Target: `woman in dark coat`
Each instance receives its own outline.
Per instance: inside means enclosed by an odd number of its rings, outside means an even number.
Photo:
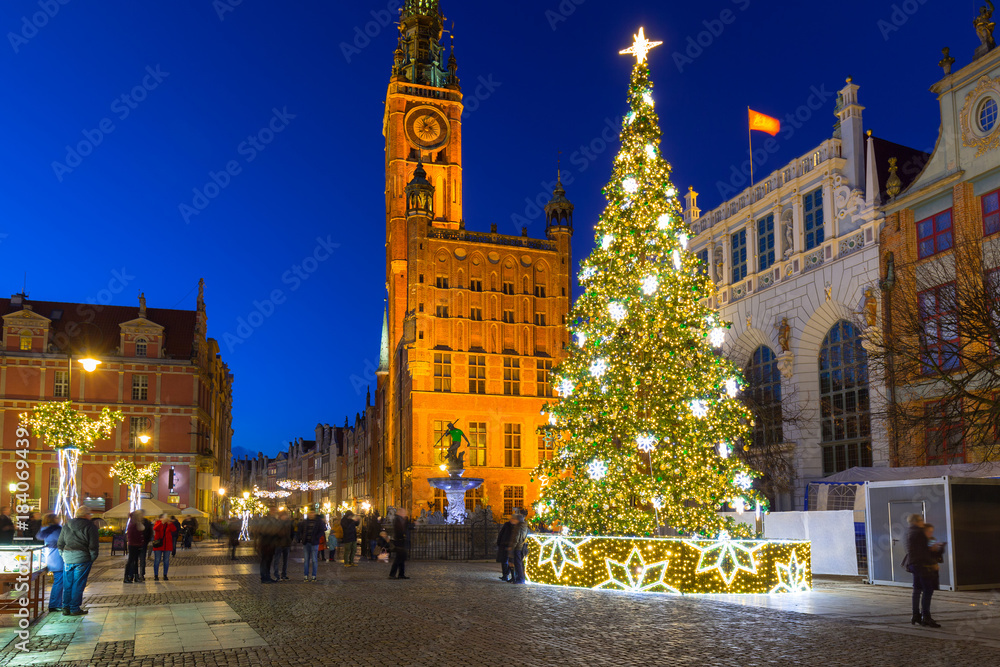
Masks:
[[[498,532],[498,535],[496,543],[497,547],[497,553],[496,562],[502,564],[502,576],[499,578],[504,581],[510,581],[510,572],[508,542],[510,540],[513,524],[509,519],[501,528]]]
[[[908,517],[909,529],[907,536],[907,570],[913,574],[912,616],[911,623],[934,628],[942,627],[930,615],[930,605],[933,592],[938,586],[938,566],[942,544],[930,547],[922,515],[913,514]]]

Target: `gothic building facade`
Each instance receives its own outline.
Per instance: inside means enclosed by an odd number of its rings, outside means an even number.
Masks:
[[[387,307],[382,359],[375,402],[379,420],[378,461],[371,472],[379,501],[418,510],[442,506],[443,498],[426,480],[441,475],[445,424],[455,421],[472,443],[466,456],[467,476],[486,479],[470,502],[491,505],[498,514],[529,505],[538,493],[530,475],[539,458],[552,455],[535,436],[543,405],[553,396],[550,374],[566,343],[565,319],[571,299],[571,247],[573,207],[559,184],[547,209],[546,238],[498,234],[494,225],[489,232],[467,230],[463,208],[462,91],[453,49],[449,57],[440,42],[445,22],[437,0],[407,0],[401,11],[398,42],[386,96],[384,121],[386,196],[386,273]]]

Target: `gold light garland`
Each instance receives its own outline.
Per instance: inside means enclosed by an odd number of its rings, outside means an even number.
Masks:
[[[655,593],[694,594],[756,594],[805,592],[812,589],[811,544],[807,541],[777,540],[741,540],[724,537],[716,540],[693,540],[674,538],[579,537],[559,535],[534,534],[529,537],[525,568],[527,577],[532,583],[599,589]]]

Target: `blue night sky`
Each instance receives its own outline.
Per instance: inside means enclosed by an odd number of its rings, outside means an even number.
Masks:
[[[84,3],[80,0],[7,0],[0,5],[0,78],[6,91],[0,109],[5,138],[0,195],[0,276],[5,294],[20,292],[26,271],[28,294],[38,300],[133,304],[142,289],[150,307],[194,309],[199,277],[205,278],[209,328],[235,375],[234,447],[273,454],[295,436],[311,438],[316,422],[338,424],[361,409],[378,357],[384,284],[383,103],[396,37],[397,0],[262,2],[231,0]],[[523,0],[501,3],[441,1],[455,27],[456,52],[467,104],[464,126],[465,209],[468,228],[520,233],[513,216],[527,217],[531,236],[542,236],[544,223],[529,200],[546,201],[561,149],[568,196],[576,203],[575,261],[589,254],[617,141],[617,120],[624,112],[631,59],[617,55],[641,24],[649,38],[666,42],[649,56],[664,144],[679,191],[694,185],[704,211],[720,203],[718,181],[729,181],[733,167],[747,158],[746,106],[783,119],[818,93],[829,98],[794,131],[786,132],[757,175],[767,174],[831,136],[836,91],[850,75],[859,86],[866,128],[889,140],[923,149],[934,147],[939,123],[937,101],[927,88],[941,77],[940,48],[950,46],[958,68],[968,63],[977,42],[972,26],[979,2],[846,0],[833,4],[750,0],[673,3],[631,0]],[[223,185],[211,200],[196,199],[211,181],[211,171]],[[84,156],[66,153],[88,137],[97,145]],[[266,144],[247,140],[269,126],[277,130]],[[264,304],[278,289],[282,303]]]

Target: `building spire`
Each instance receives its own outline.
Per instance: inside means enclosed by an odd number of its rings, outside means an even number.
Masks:
[[[376,371],[376,376],[383,376],[388,375],[390,369],[389,364],[389,342],[387,318],[387,311],[384,307],[383,314],[383,322],[381,338],[380,360],[378,368]]]
[[[446,87],[454,75],[449,70],[451,63],[446,62],[445,50],[440,41],[443,35],[445,18],[441,13],[438,0],[406,0],[401,12],[399,43],[395,58],[394,75],[409,82],[436,87]]]

